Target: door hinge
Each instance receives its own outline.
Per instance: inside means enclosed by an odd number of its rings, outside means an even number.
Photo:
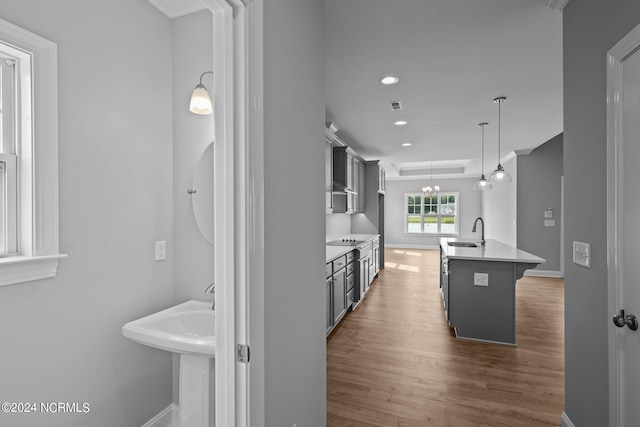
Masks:
[[[236,350],[236,358],[237,362],[245,364],[249,362],[250,358],[250,349],[248,345],[238,344],[237,343]]]

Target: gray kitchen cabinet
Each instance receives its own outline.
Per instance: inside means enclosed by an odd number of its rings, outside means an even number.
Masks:
[[[329,214],[333,212],[333,145],[331,141],[325,140],[325,203],[326,213]]]
[[[362,213],[365,211],[366,205],[365,183],[366,179],[365,174],[365,167],[364,163],[359,160],[354,158],[353,177],[353,182],[355,194],[353,196],[353,213]]]
[[[385,192],[386,182],[386,173],[384,168],[379,163],[378,168],[378,192],[382,194],[386,193]]]
[[[332,293],[333,325],[337,325],[342,318],[346,313],[347,309],[346,298],[346,269],[343,269],[333,274]]]
[[[369,285],[373,279],[372,276],[371,262],[372,254],[372,248],[371,244],[367,244],[359,249],[360,254],[359,257],[359,265],[358,288],[356,294],[358,301],[361,301],[364,297],[369,288]]]
[[[361,162],[358,159],[352,158],[353,165],[352,170],[353,182],[353,186],[354,192],[351,196],[351,201],[350,212],[355,213],[360,212],[360,201],[359,186]]]
[[[384,269],[384,239],[385,231],[384,216],[385,210],[384,203],[385,195],[379,191],[380,182],[385,180],[382,174],[384,170],[380,165],[379,161],[364,161],[364,179],[365,187],[359,191],[363,194],[364,205],[362,206],[363,210],[360,215],[354,215],[351,221],[351,233],[356,234],[375,234],[379,235],[379,250],[374,262],[377,262],[375,270],[377,275],[378,271]]]
[[[372,249],[372,257],[373,271],[373,275],[375,278],[378,274],[380,270],[380,249],[379,238],[377,238],[373,240]]]
[[[356,275],[355,270],[355,254],[353,251],[326,264],[326,331],[327,335],[331,332],[336,325],[340,322],[348,310],[352,307],[355,300],[355,279]]]
[[[355,280],[356,274],[352,271],[354,271],[354,263],[351,263],[351,269],[352,273],[349,274],[349,267],[347,270],[348,276],[347,274],[346,297],[346,306],[347,310],[351,309],[355,300]]]
[[[326,332],[328,336],[333,327],[332,304],[332,290],[333,278],[329,276],[326,280]]]

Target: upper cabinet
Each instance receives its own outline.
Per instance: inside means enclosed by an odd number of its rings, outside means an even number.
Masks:
[[[385,185],[386,175],[385,170],[382,166],[382,165],[378,164],[378,193],[380,193],[384,194],[385,192]]]
[[[326,213],[329,214],[333,212],[333,146],[331,141],[325,140],[325,203]]]
[[[326,213],[363,213],[367,210],[365,197],[368,178],[366,172],[366,162],[333,133],[327,129],[325,133],[325,164],[326,168],[325,195],[325,201]],[[369,183],[370,188],[379,191],[384,192],[384,179],[375,178],[377,180]]]
[[[339,192],[344,192],[348,193],[354,191],[353,184],[353,170],[354,160],[353,155],[347,152],[348,148],[347,146],[333,146],[333,190]]]

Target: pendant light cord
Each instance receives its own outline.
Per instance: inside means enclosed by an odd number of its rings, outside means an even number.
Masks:
[[[501,105],[506,99],[506,97],[498,97],[494,99],[494,102],[498,104],[498,164],[500,167],[500,161],[501,161],[500,157],[501,151]]]
[[[484,130],[485,124],[481,124],[482,132],[481,158],[481,166],[482,170],[481,171],[481,175],[484,176]]]
[[[499,112],[498,121],[498,163],[499,165],[501,161],[500,157],[501,147],[501,131],[500,133],[501,127],[501,105],[502,101],[498,101]]]

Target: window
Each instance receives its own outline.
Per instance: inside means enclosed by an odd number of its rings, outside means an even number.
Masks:
[[[18,232],[17,227],[17,149],[17,128],[16,124],[19,118],[18,103],[18,77],[16,71],[18,58],[10,54],[16,50],[4,44],[0,44],[0,256],[15,255],[17,251]]]
[[[57,46],[53,43],[6,21],[0,19],[0,286],[56,276],[58,260],[67,256],[59,253],[58,194],[57,85]]]
[[[458,201],[459,197],[458,193],[441,193],[436,196],[427,196],[421,193],[405,193],[405,229],[407,233],[437,234],[444,235],[458,235]]]

